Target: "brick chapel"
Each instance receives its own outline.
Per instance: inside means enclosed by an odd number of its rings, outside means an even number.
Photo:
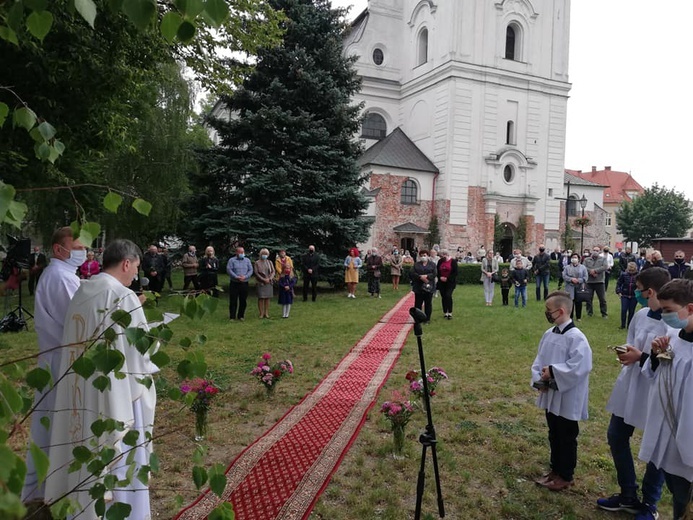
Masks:
[[[366,9],[354,19],[344,39],[345,54],[359,57],[356,66],[363,83],[355,101],[365,104],[361,136],[366,150],[359,163],[368,178],[366,193],[372,202],[367,214],[372,220],[371,237],[363,247],[376,246],[388,248],[395,244],[405,249],[428,244],[428,230],[433,216],[437,217],[441,246],[476,251],[480,245],[493,246],[496,214],[503,230],[503,255],[518,246],[532,251],[541,242],[552,248],[560,245],[561,199],[565,194],[564,164],[567,104],[570,87],[568,76],[570,0],[370,0]]]

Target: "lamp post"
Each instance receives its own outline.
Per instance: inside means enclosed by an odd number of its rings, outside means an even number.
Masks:
[[[580,253],[581,258],[584,250],[583,240],[584,242],[584,227],[585,225],[584,220],[585,208],[587,204],[587,200],[584,194],[583,194],[581,199],[579,199],[579,203],[581,208],[581,230]]]

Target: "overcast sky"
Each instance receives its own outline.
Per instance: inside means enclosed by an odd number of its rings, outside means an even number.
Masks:
[[[690,60],[687,55],[690,44],[690,25],[693,18],[693,0],[669,0],[659,3],[642,0],[573,0],[571,4],[570,79],[572,86],[568,108],[566,155],[566,168],[586,171],[595,166],[600,169],[607,165],[618,171],[630,172],[641,185],[648,187],[655,183],[684,192],[693,200],[693,169],[688,161],[686,149],[692,144],[693,132],[685,129],[686,120],[693,123],[693,103],[690,92]],[[335,6],[353,6],[349,17],[354,17],[367,6],[367,0],[332,0]]]

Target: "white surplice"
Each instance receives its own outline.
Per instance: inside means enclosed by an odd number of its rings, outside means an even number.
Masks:
[[[159,370],[146,355],[140,354],[136,348],[128,342],[121,327],[113,326],[117,336],[112,346],[123,354],[125,361],[120,371],[127,376],[119,380],[112,371],[109,375],[111,389],[101,392],[92,385],[92,381],[101,374],[97,372],[87,380],[70,371],[68,375],[56,385],[55,409],[50,451],[50,472],[46,484],[46,498],[53,501],[76,488],[78,492],[71,495],[85,510],[78,518],[96,518],[93,501],[87,492],[98,480],[91,476],[84,465],[79,471],[68,472],[68,467],[73,459],[72,451],[77,446],[90,446],[96,441],[90,427],[98,419],[112,418],[125,424],[125,432],[104,433],[98,440],[99,446],[109,446],[115,449],[117,455],[101,475],[114,474],[122,478],[126,471],[124,454],[132,448],[121,442],[128,431],[135,430],[141,432],[136,444],[145,443],[136,449],[135,458],[138,467],[148,463],[152,448],[151,442],[146,442],[145,432],[152,433],[156,400],[154,383],[149,388],[135,380],[150,376]],[[87,342],[80,345],[62,349],[60,360],[60,372],[65,373],[90,343],[89,339],[99,336],[113,322],[110,318],[112,312],[118,309],[129,312],[132,318],[130,326],[148,330],[145,316],[137,296],[112,276],[105,272],[84,281],[74,296],[67,312],[63,340],[64,344]],[[113,501],[129,503],[132,507],[131,520],[145,520],[151,518],[148,488],[134,477],[126,488],[116,488],[107,505]]]
[[[37,285],[35,296],[34,322],[37,334],[39,351],[38,366],[51,372],[53,381],[57,380],[61,352],[52,349],[61,345],[63,334],[63,327],[68,307],[73,296],[79,287],[80,281],[75,268],[60,259],[54,258],[43,272]],[[54,393],[51,385],[35,393],[34,404],[39,403],[31,417],[31,440],[44,451],[50,443],[50,425],[54,403]],[[27,470],[22,496],[22,501],[42,500],[44,496],[44,484],[39,485],[32,456],[27,452],[26,462]],[[49,422],[49,427],[44,426],[40,421],[45,417]]]
[[[550,389],[546,392],[540,392],[536,400],[537,406],[565,419],[574,420],[583,420],[588,418],[588,399],[589,377],[592,367],[592,351],[585,336],[577,327],[572,327],[561,334],[553,332],[553,328],[546,331],[539,344],[538,352],[531,369],[532,375],[532,382],[540,380],[542,367],[551,366],[558,390]]]
[[[637,362],[623,367],[617,379],[606,407],[606,410],[619,417],[623,418],[625,423],[643,430],[647,421],[647,408],[649,393],[652,386],[648,377],[643,374],[641,364]],[[668,327],[663,321],[648,316],[650,309],[646,307],[638,311],[633,318],[628,329],[627,344],[635,347],[643,353],[650,354],[652,341],[655,337],[666,335]]]
[[[658,468],[668,473],[682,477],[689,481],[693,481],[693,344],[678,337],[678,330],[669,329],[670,344],[673,350],[673,359],[669,361],[662,360],[654,372],[649,358],[643,367],[643,372],[652,376],[652,388],[649,395],[647,424],[644,429],[639,456],[641,460],[652,463]]]

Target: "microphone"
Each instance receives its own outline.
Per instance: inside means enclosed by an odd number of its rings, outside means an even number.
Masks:
[[[410,307],[409,312],[410,316],[414,319],[415,323],[419,324],[424,322],[427,321],[427,317],[425,313],[420,309],[416,307]]]
[[[149,286],[149,279],[146,277],[142,276],[139,280],[140,280],[140,284],[143,289]]]

